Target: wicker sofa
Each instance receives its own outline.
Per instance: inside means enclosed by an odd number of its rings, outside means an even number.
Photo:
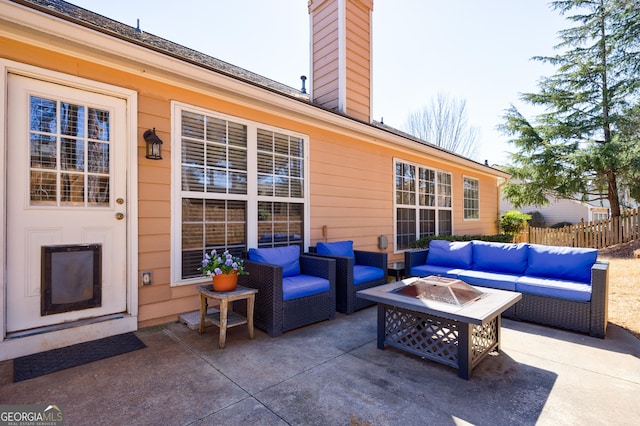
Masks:
[[[335,260],[301,254],[299,245],[274,248],[249,249],[248,259],[243,262],[249,275],[239,275],[238,284],[242,286],[257,289],[254,314],[254,325],[265,331],[272,337],[277,337],[288,331],[320,321],[334,319],[336,315],[336,301],[335,296],[336,274]],[[238,311],[246,314],[246,305],[238,304]]]
[[[512,244],[477,241],[455,242],[432,240],[428,249],[405,251],[405,270],[407,276],[420,276],[437,275],[460,279],[472,285],[522,292],[522,300],[505,312],[503,316],[513,319],[538,323],[585,333],[604,339],[608,320],[607,312],[608,300],[608,263],[597,261],[597,250],[593,249],[548,246],[529,244]]]

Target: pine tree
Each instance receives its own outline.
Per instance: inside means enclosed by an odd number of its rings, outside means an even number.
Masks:
[[[522,99],[545,110],[532,124],[513,107],[507,110],[502,130],[515,138],[511,141],[519,150],[512,155],[512,165],[507,169],[519,183],[508,183],[505,188],[505,196],[517,207],[530,204],[540,205],[548,203],[548,195],[567,198],[600,196],[609,200],[612,216],[620,216],[619,184],[633,186],[638,173],[638,159],[640,152],[638,133],[640,126],[635,120],[640,103],[640,0],[564,0],[551,3],[552,7],[577,26],[559,31],[560,43],[555,47],[561,52],[554,56],[533,58],[556,66],[555,75],[542,78],[539,83],[539,92],[523,94]]]

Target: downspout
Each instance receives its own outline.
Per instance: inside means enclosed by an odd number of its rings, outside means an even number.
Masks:
[[[346,0],[338,0],[338,110],[346,115],[347,112],[347,98],[346,63]]]

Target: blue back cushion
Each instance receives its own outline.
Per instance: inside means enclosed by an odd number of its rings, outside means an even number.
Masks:
[[[432,240],[429,244],[429,250],[426,263],[428,265],[446,266],[464,269],[470,269],[472,264],[472,246],[471,242],[452,242],[441,240]]]
[[[513,274],[523,274],[528,266],[528,244],[513,244],[493,242],[472,241],[473,251],[473,269],[478,271],[491,272],[501,272]]]
[[[272,248],[264,248],[258,249],[254,248],[250,248],[248,254],[249,260],[261,263],[266,263],[278,265],[283,267],[283,278],[300,274],[300,265],[299,261],[300,253],[300,247],[296,245]]]
[[[598,249],[549,246],[530,244],[528,252],[528,262],[529,266],[526,271],[527,276],[551,278],[586,283],[590,283],[591,279],[591,268],[597,259],[598,253]]]
[[[354,257],[353,245],[353,241],[350,240],[346,241],[332,242],[328,243],[322,242],[318,242],[316,246],[316,252],[319,254],[326,254],[330,255],[339,256]]]

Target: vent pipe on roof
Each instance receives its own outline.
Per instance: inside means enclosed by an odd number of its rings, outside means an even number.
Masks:
[[[303,75],[300,78],[302,82],[302,84],[301,93],[305,94],[307,93],[306,91],[305,84],[307,77]]]

